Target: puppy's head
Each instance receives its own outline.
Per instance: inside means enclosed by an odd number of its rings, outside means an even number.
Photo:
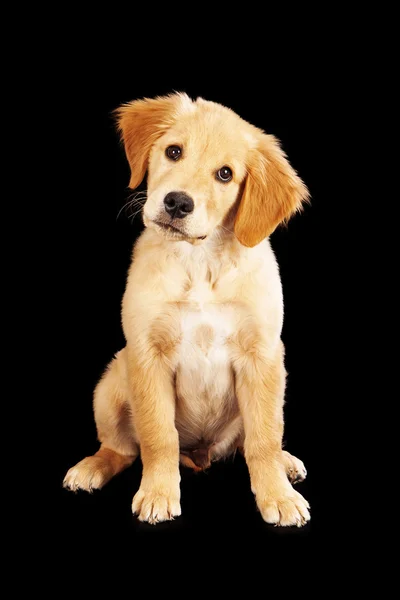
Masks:
[[[186,94],[175,94],[170,96],[135,101],[122,106],[117,112],[118,122],[131,170],[130,188],[139,186],[148,170],[148,193],[143,212],[144,225],[155,229],[168,238],[198,243],[210,236],[217,227],[229,225],[229,219],[234,218],[234,233],[244,246],[253,247],[272,233],[278,224],[290,218],[308,197],[308,190],[288,162],[276,139],[244,121],[228,108],[200,98],[193,102]]]

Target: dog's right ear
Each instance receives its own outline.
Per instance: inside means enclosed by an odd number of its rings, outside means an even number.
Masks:
[[[166,96],[149,99],[137,100],[123,105],[115,111],[118,126],[124,145],[126,154],[130,165],[131,175],[129,187],[135,189],[142,181],[147,170],[150,151],[154,143],[174,122],[179,115],[192,105],[192,100],[185,94],[177,93]]]

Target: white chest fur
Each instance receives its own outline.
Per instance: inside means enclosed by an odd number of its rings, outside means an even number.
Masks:
[[[228,341],[234,326],[234,314],[232,306],[218,301],[211,275],[207,272],[197,272],[198,276],[186,293],[181,307],[181,339],[178,351],[178,364],[176,380],[177,402],[177,426],[180,433],[182,447],[192,445],[202,439],[210,443],[216,443],[225,427],[239,413],[234,391],[234,378],[230,358]]]

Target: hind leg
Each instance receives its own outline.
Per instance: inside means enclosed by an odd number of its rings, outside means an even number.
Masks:
[[[111,362],[95,390],[94,395],[94,412],[98,435],[102,447],[92,456],[85,458],[67,472],[63,484],[65,488],[75,491],[81,489],[91,492],[94,489],[100,489],[113,477],[132,464],[139,453],[139,449],[128,403],[128,392],[125,368],[125,362],[124,349]]]

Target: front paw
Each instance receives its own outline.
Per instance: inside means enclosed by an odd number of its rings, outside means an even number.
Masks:
[[[287,485],[280,486],[272,493],[268,490],[261,494],[256,494],[257,505],[264,520],[268,523],[278,526],[295,526],[300,527],[306,524],[310,519],[309,504],[302,495],[293,489],[291,485],[287,481]]]
[[[174,487],[160,487],[156,485],[147,485],[142,483],[132,502],[132,512],[137,515],[139,520],[152,524],[173,519],[181,514],[180,499],[180,492],[179,485]]]

